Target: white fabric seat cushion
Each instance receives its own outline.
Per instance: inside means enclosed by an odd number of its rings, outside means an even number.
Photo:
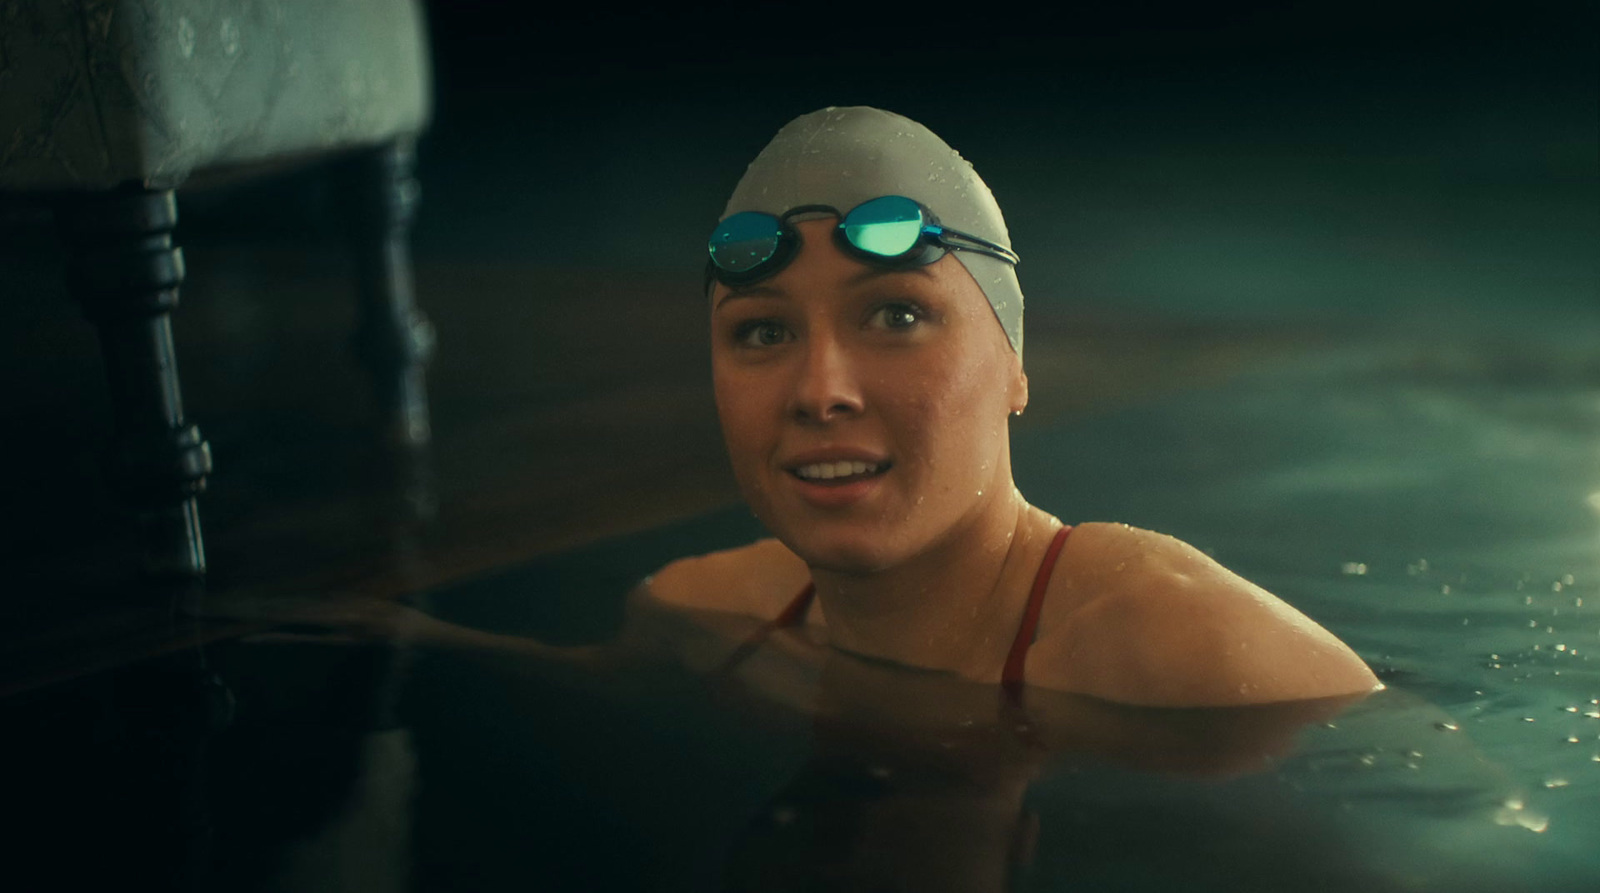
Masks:
[[[424,129],[430,112],[430,73],[423,14],[413,0],[0,0],[0,191],[106,189],[132,180],[156,187],[175,186],[196,170],[379,143]]]

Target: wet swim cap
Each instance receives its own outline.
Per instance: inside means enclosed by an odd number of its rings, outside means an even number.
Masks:
[[[902,195],[916,200],[932,210],[942,224],[1010,247],[1009,235],[997,202],[971,165],[928,128],[903,116],[870,107],[830,107],[798,117],[784,126],[748,167],[725,208],[722,220],[739,212],[756,211],[779,215],[804,204],[825,204],[846,212],[864,201],[886,195]],[[959,250],[951,252],[966,268],[986,296],[1013,349],[1021,355],[1023,299],[1013,264],[972,251]]]

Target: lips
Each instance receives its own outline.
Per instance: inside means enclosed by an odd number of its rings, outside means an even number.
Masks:
[[[812,484],[842,483],[879,476],[893,465],[887,457],[868,451],[849,448],[828,448],[797,453],[781,463],[784,470],[799,480]]]
[[[805,481],[816,483],[836,480],[843,481],[850,479],[876,475],[886,468],[887,463],[867,462],[856,460],[838,460],[838,461],[810,463],[791,470],[791,473]]]
[[[818,508],[837,509],[846,507],[864,499],[878,487],[884,474],[894,465],[887,457],[864,451],[848,449],[826,449],[797,454],[782,464],[802,498]]]

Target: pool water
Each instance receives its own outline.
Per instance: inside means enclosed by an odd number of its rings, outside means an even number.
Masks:
[[[203,670],[221,679],[182,703],[225,702],[200,721],[170,707],[173,668],[147,669],[103,690],[38,701],[10,712],[36,746],[10,763],[34,830],[26,852],[111,853],[103,858],[48,861],[58,878],[157,878],[176,890],[1594,890],[1600,878],[1600,376],[1579,351],[1509,363],[1488,350],[1419,352],[1413,341],[1334,348],[1223,384],[1072,422],[1021,424],[1013,442],[1018,484],[1033,502],[1069,521],[1117,520],[1178,535],[1289,601],[1352,644],[1390,688],[1360,704],[1231,711],[1137,711],[1031,691],[1021,713],[1009,712],[991,688],[820,654],[797,635],[774,641],[732,674],[710,674],[644,658],[577,673],[522,654],[233,643],[208,649]],[[747,542],[761,533],[746,511],[733,509],[428,592],[421,605],[456,624],[567,645],[604,640],[621,624],[623,596],[639,578],[672,558]]]

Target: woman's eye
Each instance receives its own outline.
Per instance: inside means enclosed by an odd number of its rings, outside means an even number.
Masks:
[[[892,303],[881,306],[873,313],[871,324],[892,330],[907,330],[914,327],[925,318],[924,312],[916,305],[905,303]]]
[[[754,320],[740,324],[735,331],[736,340],[743,346],[754,347],[773,346],[790,340],[789,330],[781,323],[773,320]]]

